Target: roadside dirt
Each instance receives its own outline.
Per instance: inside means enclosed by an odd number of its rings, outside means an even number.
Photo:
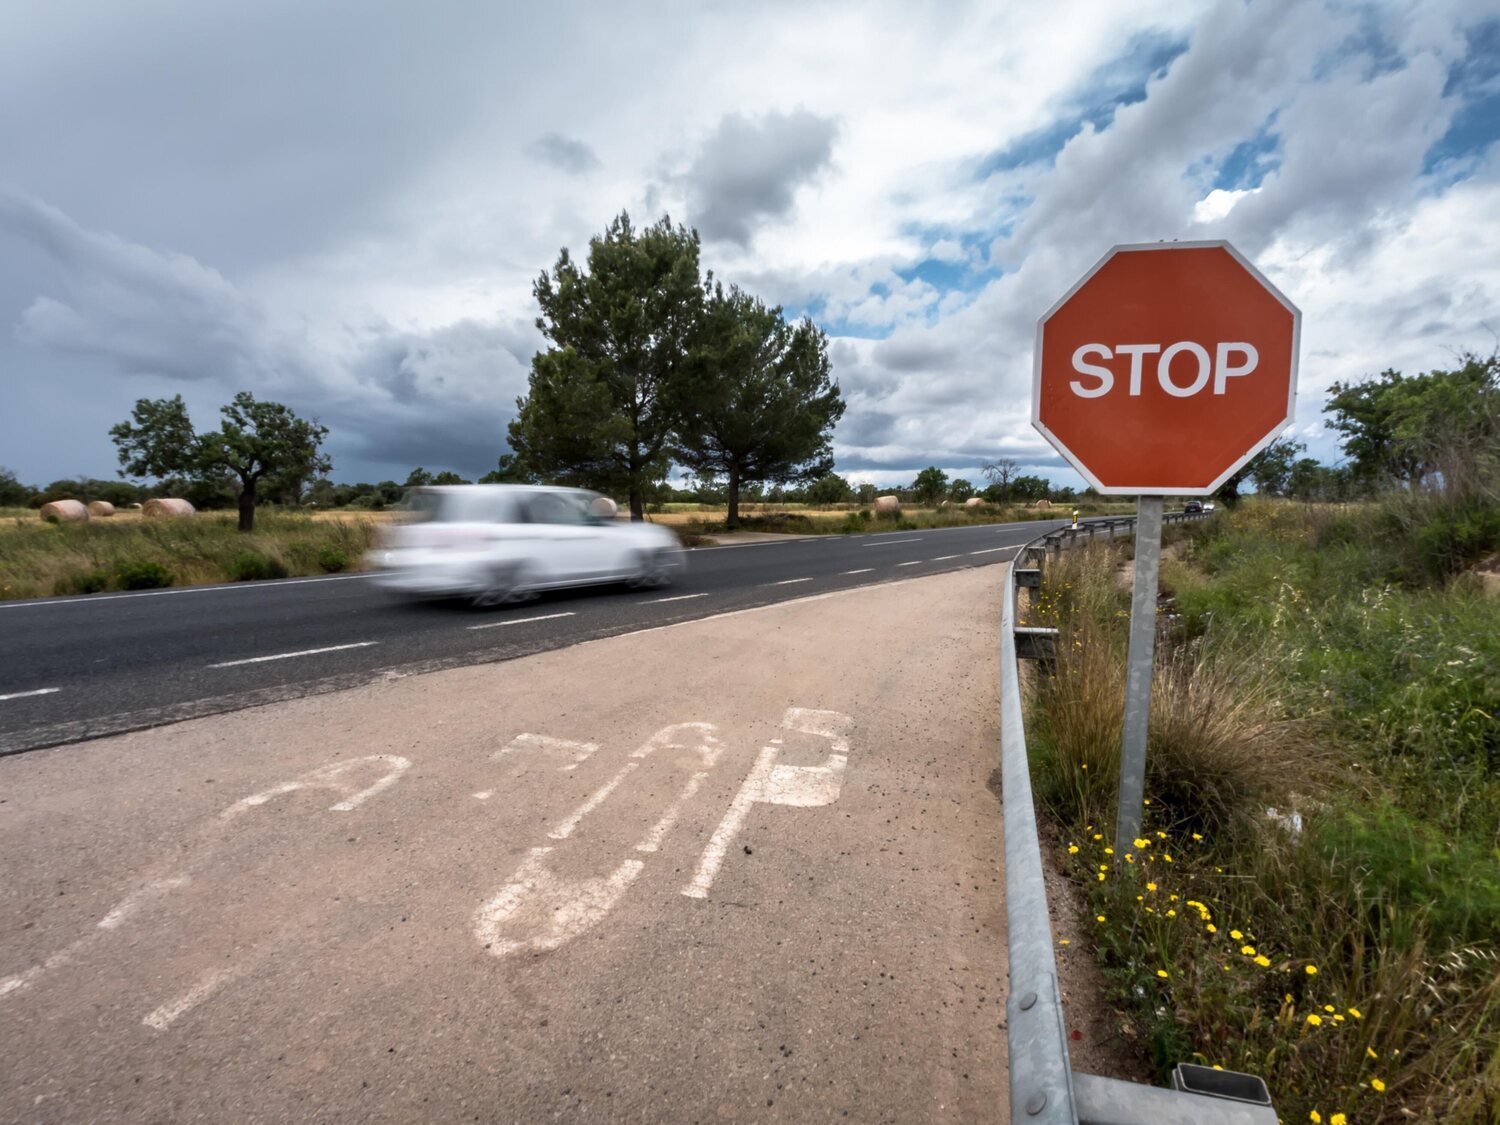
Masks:
[[[986,782],[997,761],[998,566],[670,626],[499,664],[452,670],[0,760],[0,845],[8,859],[0,915],[0,1120],[481,1121],[1005,1121],[1004,938],[999,805]]]

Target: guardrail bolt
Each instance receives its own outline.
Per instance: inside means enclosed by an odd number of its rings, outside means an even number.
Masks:
[[[1021,999],[1019,1004],[1020,1010],[1025,1011],[1031,1009],[1036,1003],[1038,998],[1036,992],[1027,992]]]
[[[1040,1113],[1045,1107],[1047,1103],[1047,1095],[1043,1092],[1035,1092],[1027,1100],[1025,1104],[1025,1109],[1028,1115],[1034,1116]]]

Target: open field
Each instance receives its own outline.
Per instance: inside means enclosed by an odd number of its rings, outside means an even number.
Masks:
[[[10,599],[334,573],[360,569],[362,555],[372,544],[378,527],[393,518],[383,513],[282,514],[270,508],[258,511],[254,533],[239,534],[234,512],[203,512],[190,519],[144,520],[137,511],[78,524],[54,525],[42,521],[33,510],[23,509],[0,512],[0,599]]]
[[[740,513],[743,529],[810,534],[845,534],[876,530],[899,530],[1067,518],[1076,509],[1083,517],[1134,514],[1134,502],[1114,503],[1073,504],[1059,503],[1046,508],[1017,505],[986,505],[971,512],[958,503],[947,508],[904,506],[898,518],[875,518],[869,508],[857,504],[817,507],[803,504],[741,505]],[[648,519],[694,534],[722,532],[728,511],[724,506],[668,504],[661,513],[652,512]]]
[[[1163,637],[1153,689],[1145,829],[1132,854],[1111,855],[1129,593],[1118,577],[1119,552],[1102,546],[1069,554],[1049,569],[1031,620],[1061,628],[1055,674],[1036,681],[1029,723],[1040,794],[1063,829],[1073,873],[1096,918],[1089,942],[1159,1067],[1193,1060],[1262,1075],[1284,1120],[1438,1121],[1476,1124],[1500,1119],[1500,602],[1462,568],[1445,581],[1433,577],[1431,544],[1452,513],[1430,504],[1419,527],[1412,502],[1335,507],[1256,502],[1180,533],[1162,571]]]

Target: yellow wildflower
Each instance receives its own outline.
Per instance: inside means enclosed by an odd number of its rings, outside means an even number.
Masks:
[[[1167,917],[1175,917],[1177,913],[1175,909],[1169,909],[1165,912]]]
[[[1153,882],[1147,882],[1146,887],[1147,891],[1154,892],[1158,889],[1157,884]]]
[[[1070,844],[1068,848],[1068,854],[1073,855],[1078,854],[1079,849],[1076,845]]]
[[[1255,963],[1263,968],[1269,967],[1271,965],[1271,961],[1263,955],[1257,955],[1254,959]]]
[[[1159,839],[1167,839],[1167,833],[1159,829],[1156,833]]]
[[[1157,976],[1161,978],[1168,978],[1168,974],[1166,970],[1159,969],[1157,972]]]
[[[1241,946],[1240,951],[1242,955],[1248,956],[1252,957],[1256,955],[1256,948],[1247,944]]]
[[[1106,916],[1101,914],[1096,916],[1096,922],[1102,923],[1106,921]]]
[[[1103,839],[1103,834],[1095,833],[1092,838],[1095,841],[1099,841]]]
[[[1347,1125],[1347,1118],[1344,1113],[1339,1112],[1331,1115],[1329,1125]]]
[[[1326,1004],[1323,1006],[1325,1012],[1332,1013],[1337,1012],[1334,1006],[1330,1004]]]
[[[1126,861],[1133,864],[1134,862],[1134,856],[1130,853],[1126,853],[1124,857]]]
[[[1378,1054],[1371,1048],[1367,1046],[1366,1051],[1367,1057],[1373,1060],[1378,1059]]]
[[[1133,846],[1139,849],[1143,849],[1149,846],[1149,840],[1137,837],[1133,841]]]
[[[1104,854],[1109,855],[1113,855],[1115,850],[1111,847],[1104,847]]]
[[[1098,873],[1097,877],[1099,881],[1105,881],[1105,873],[1101,871]]]
[[[1243,939],[1243,935],[1238,929],[1232,929],[1230,932],[1230,936],[1237,941]]]
[[[1212,933],[1217,933],[1217,927],[1212,923],[1207,923],[1206,928],[1207,932]]]
[[[1362,1019],[1362,1013],[1357,1008],[1351,1007],[1347,1009],[1349,1014],[1356,1019]]]
[[[1318,970],[1316,966],[1311,964],[1305,965],[1305,973],[1310,976],[1317,974]]]
[[[1321,1025],[1322,1021],[1321,1017],[1314,1013],[1306,1015],[1306,1023],[1315,1027]]]
[[[1382,1093],[1386,1090],[1386,1084],[1382,1079],[1375,1077],[1370,1080],[1371,1087],[1377,1092]]]
[[[1320,1113],[1316,1110],[1311,1110],[1309,1116],[1309,1120],[1315,1124],[1313,1125],[1319,1125],[1323,1120]]]

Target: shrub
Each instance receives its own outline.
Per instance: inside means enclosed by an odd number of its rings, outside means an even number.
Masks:
[[[108,587],[109,579],[107,572],[100,570],[88,570],[75,572],[61,577],[54,583],[54,593],[61,595],[84,595],[103,591]]]
[[[115,575],[118,586],[126,590],[137,590],[159,588],[171,586],[173,581],[172,573],[159,563],[149,560],[125,560],[117,565]]]
[[[234,556],[228,565],[227,570],[233,581],[251,581],[283,578],[287,576],[287,569],[279,560],[253,551],[242,551]]]
[[[348,565],[348,557],[344,551],[334,546],[324,546],[319,552],[317,561],[322,570],[327,573],[335,573],[345,570]]]

